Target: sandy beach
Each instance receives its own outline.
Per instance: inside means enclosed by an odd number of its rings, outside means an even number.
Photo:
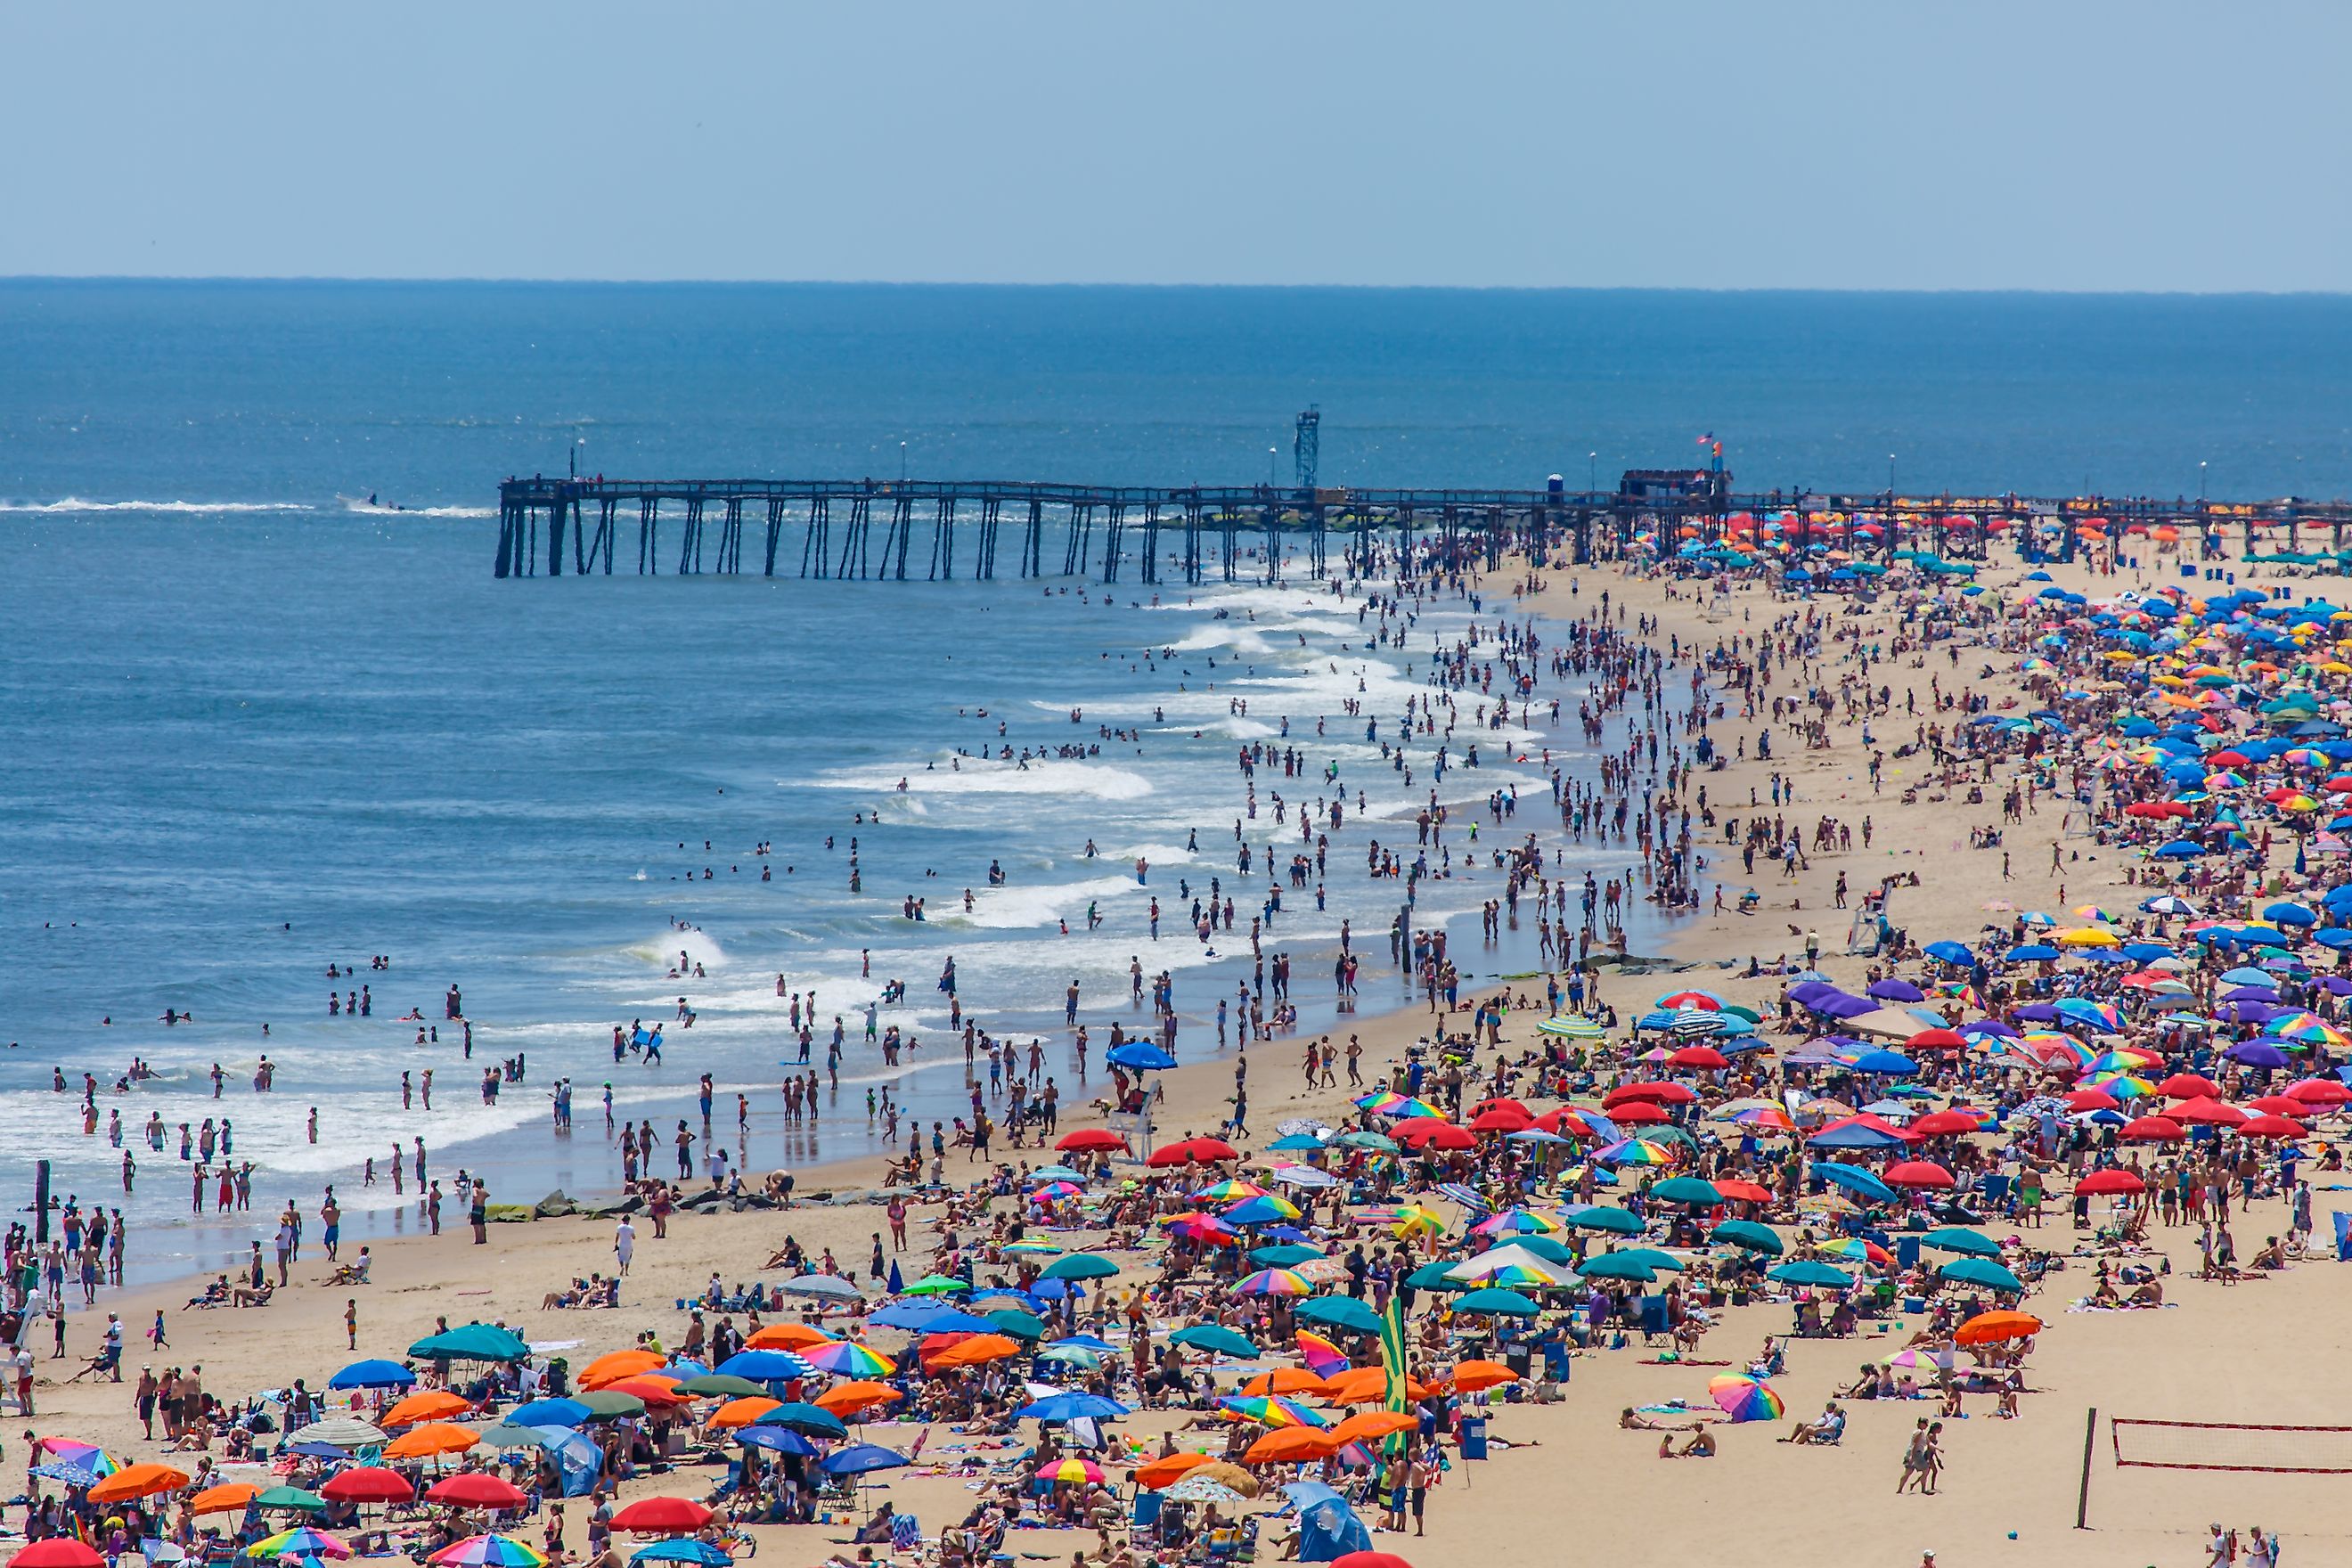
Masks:
[[[2074,1531],[2088,1413],[2176,1420],[2328,1424],[2339,1401],[2326,1371],[2351,1334],[2326,1263],[2308,1261],[2242,1285],[2198,1279],[2194,1229],[2153,1230],[2150,1244],[2170,1264],[2166,1310],[2069,1312],[2092,1282],[2084,1259],[2045,1280],[2029,1304],[2048,1324],[2034,1342],[2020,1419],[2000,1420],[1978,1395],[1945,1433],[1947,1468],[1935,1496],[1895,1496],[1905,1442],[1925,1403],[1856,1401],[1843,1442],[1834,1449],[1778,1443],[1789,1422],[1723,1426],[1714,1458],[1660,1461],[1654,1435],[1619,1429],[1621,1408],[1682,1399],[1704,1405],[1711,1373],[1738,1368],[1792,1321],[1785,1301],[1723,1307],[1688,1360],[1664,1363],[1639,1344],[1578,1353],[1559,1403],[1494,1405],[1492,1458],[1453,1465],[1430,1499],[1426,1538],[1374,1537],[1423,1568],[1456,1568],[1550,1552],[1598,1560],[1702,1561],[1769,1555],[1832,1564],[1993,1563],[2141,1564],[2200,1562],[2209,1523],[2264,1524],[2315,1554],[2344,1533],[2340,1477],[2117,1469],[2103,1426],[2092,1445],[2088,1531]],[[1647,644],[1703,648],[1794,612],[1882,647],[1869,679],[1890,689],[1892,710],[1864,727],[1839,721],[1819,750],[1788,746],[1764,763],[1745,744],[1769,721],[1740,718],[1737,692],[1711,739],[1744,759],[1696,776],[1720,817],[1779,814],[1806,831],[1825,816],[1853,830],[1853,847],[1815,849],[1793,879],[1765,858],[1749,872],[1719,832],[1699,835],[1701,911],[1671,917],[1652,974],[1600,972],[1600,998],[1629,1023],[1679,978],[1775,1018],[1784,977],[1744,975],[1750,959],[1802,967],[1810,932],[1831,980],[1860,991],[1872,960],[1846,954],[1853,904],[1892,878],[1887,917],[1916,941],[1972,940],[2025,910],[2135,907],[2149,889],[2126,878],[2137,859],[2067,826],[2060,801],[2037,797],[1995,848],[1969,848],[1969,829],[2002,826],[1998,795],[1971,805],[1892,752],[1928,719],[1929,681],[2028,707],[2013,653],[1991,652],[1963,633],[1957,650],[1894,651],[1906,622],[1894,595],[1858,616],[1839,599],[1796,600],[1748,580],[1720,595],[1675,578],[1556,567],[1514,607],[1554,629],[1590,611],[1604,588],[1613,607],[1657,620]],[[234,1398],[307,1373],[314,1387],[352,1354],[394,1355],[441,1319],[498,1321],[576,1363],[650,1331],[675,1346],[688,1321],[673,1303],[719,1279],[749,1282],[788,1236],[858,1278],[884,1217],[878,1203],[811,1201],[882,1186],[881,1161],[803,1168],[789,1210],[677,1215],[658,1241],[643,1221],[619,1310],[542,1310],[542,1297],[613,1261],[613,1222],[580,1216],[492,1226],[479,1247],[453,1211],[441,1235],[375,1242],[371,1284],[333,1289],[312,1244],[293,1267],[294,1284],[262,1309],[186,1310],[187,1281],[101,1300],[129,1331],[126,1369],[202,1364],[205,1389]],[[1871,1321],[1853,1339],[1790,1341],[1777,1386],[1792,1419],[1811,1415],[1868,1361],[1900,1349],[1921,1322],[1916,1313]],[[34,1428],[147,1458],[126,1384],[54,1384],[75,1362],[43,1360]],[[1349,1090],[1301,1087],[1304,1036],[1248,1050],[1251,1128],[1261,1149],[1284,1120],[1349,1121]],[[1232,1068],[1207,1061],[1161,1074],[1160,1141],[1214,1131],[1228,1113]],[[935,1527],[970,1506],[966,1478],[916,1467],[881,1476],[894,1504]],[[1414,1005],[1350,1022],[1374,1084],[1431,1030],[1430,1013]],[[754,1527],[762,1559],[815,1563],[846,1531],[811,1525]],[[1092,1534],[1016,1529],[1005,1549],[1019,1558],[1066,1562]],[[2046,568],[2054,584],[2102,598],[2157,576],[2098,575],[2080,564]],[[718,1471],[695,1469],[634,1480],[624,1495],[702,1495]],[[919,1205],[903,1273],[927,1273],[937,1207]],[[1507,1054],[1535,1047],[1541,1005],[1502,1022]],[[1977,582],[2013,600],[2021,571],[2011,559],[1988,564]],[[1150,1441],[1183,1414],[1144,1410],[1118,1426]],[[2285,1228],[2282,1204],[2254,1205],[2241,1228],[2255,1236]],[[2075,1239],[2060,1208],[2038,1243],[2063,1250]],[[1819,676],[1833,685],[1853,644],[1831,644]],[[1114,1292],[1148,1278],[1145,1255],[1129,1252]],[[1107,1232],[1048,1233],[1063,1247],[1101,1248]],[[868,1426],[867,1436],[904,1449],[918,1427]],[[948,1181],[975,1180],[984,1168],[949,1150]],[[593,1107],[581,1106],[576,1141],[605,1137]],[[102,1318],[78,1317],[71,1349],[86,1352]],[[141,1337],[160,1309],[169,1349],[151,1350]],[[1050,1153],[997,1147],[992,1159],[1045,1163]],[[954,1455],[958,1438],[932,1432],[925,1457]],[[345,1301],[356,1304],[358,1352],[345,1348]],[[1060,1130],[1100,1122],[1070,1105]]]

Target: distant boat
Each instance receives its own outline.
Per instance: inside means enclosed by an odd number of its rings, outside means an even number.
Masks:
[[[404,504],[382,502],[376,493],[373,492],[363,499],[338,494],[337,499],[349,510],[361,512],[376,511],[404,512],[413,510]]]

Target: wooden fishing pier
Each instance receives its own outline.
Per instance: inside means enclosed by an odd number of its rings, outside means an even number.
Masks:
[[[1331,556],[1365,567],[1382,543],[1497,566],[1508,547],[1580,563],[1622,553],[1646,530],[1665,529],[1676,539],[1724,540],[1739,519],[1786,518],[1801,532],[1832,517],[1857,524],[1845,545],[1858,555],[1887,555],[1905,547],[1979,561],[1996,539],[2060,523],[2049,556],[2072,556],[2083,521],[2100,517],[2112,529],[2170,527],[2210,539],[2241,527],[2251,553],[2256,529],[2284,524],[2290,551],[2303,530],[2324,528],[2340,552],[2352,506],[2339,501],[2213,502],[2179,500],[1735,491],[1726,472],[1703,470],[1632,470],[1613,491],[1570,491],[1556,479],[1544,489],[1327,488],[1318,486],[1142,487],[973,480],[618,479],[571,477],[510,479],[501,486],[496,576],[612,574],[635,521],[636,574],[742,575],[748,532],[757,574],[834,580],[991,580],[1000,575],[1000,545],[1013,547],[1019,578],[1091,575],[1114,584],[1130,570],[1143,582],[1279,579],[1289,558],[1316,580],[1328,577]]]

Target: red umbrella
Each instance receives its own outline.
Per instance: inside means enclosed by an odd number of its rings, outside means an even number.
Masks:
[[[338,1473],[318,1488],[320,1494],[331,1500],[361,1503],[386,1503],[410,1501],[416,1496],[414,1486],[404,1477],[391,1469],[380,1467],[362,1467]]]
[[[1610,1090],[1603,1100],[1603,1110],[1609,1110],[1626,1100],[1646,1100],[1664,1103],[1689,1103],[1696,1100],[1697,1093],[1686,1085],[1675,1081],[1629,1083]]]
[[[2116,1194],[2130,1195],[2144,1193],[2147,1183],[2126,1169],[2110,1168],[2095,1172],[2077,1184],[2075,1192],[2089,1195]]]
[[[2183,1140],[2187,1134],[2180,1123],[2165,1116],[2152,1114],[2137,1118],[2128,1122],[2119,1130],[2119,1137],[2137,1141],[2172,1142]]]
[[[1533,1113],[1521,1100],[1507,1097],[1491,1097],[1474,1105],[1471,1111],[1474,1116],[1498,1108],[1507,1109],[1532,1117]]]
[[[104,1568],[104,1558],[86,1544],[70,1537],[58,1536],[35,1542],[19,1551],[11,1561],[11,1565],[23,1564],[25,1568]],[[1379,1554],[1360,1553],[1365,1557]]]
[[[2165,1114],[2176,1121],[2214,1125],[2235,1126],[2248,1119],[2245,1112],[2210,1097],[2197,1097],[2169,1109]]]
[[[1884,1182],[1893,1186],[1941,1189],[1949,1189],[1955,1184],[1953,1175],[1946,1167],[1934,1162],[1913,1161],[1898,1163],[1889,1167],[1884,1173]]]
[[[1951,1029],[1941,1027],[1929,1027],[1909,1037],[1905,1043],[1909,1049],[1958,1050],[1965,1047],[1966,1042],[1962,1036]]]
[[[1333,1561],[1329,1568],[1412,1568],[1412,1564],[1394,1553],[1367,1550],[1345,1553]]]
[[[1655,1006],[1664,1009],[1686,1008],[1713,1012],[1720,1010],[1723,1005],[1717,998],[1699,991],[1682,991],[1658,998]]]
[[[1717,1179],[1713,1184],[1721,1196],[1728,1200],[1759,1203],[1769,1203],[1772,1194],[1756,1183],[1734,1179]]]
[[[1405,1120],[1395,1126],[1393,1132],[1396,1141],[1408,1148],[1433,1147],[1443,1150],[1465,1150],[1475,1147],[1476,1139],[1470,1130],[1433,1117],[1418,1117]]]
[[[1592,1128],[1573,1110],[1564,1106],[1538,1116],[1532,1125],[1545,1131],[1570,1137],[1592,1137],[1596,1135]]]
[[[2198,1074],[2183,1071],[2174,1073],[2155,1086],[2157,1093],[2168,1099],[2186,1100],[2219,1096],[2219,1086],[2210,1079]]]
[[[699,1503],[683,1498],[652,1497],[637,1500],[615,1513],[611,1521],[614,1528],[634,1532],[684,1532],[698,1530],[714,1517],[711,1510]]]
[[[2284,1095],[2273,1094],[2249,1100],[2245,1108],[2257,1114],[2299,1120],[2309,1112],[2312,1108],[2300,1101]]]
[[[436,1483],[425,1493],[426,1500],[478,1508],[502,1510],[523,1507],[528,1495],[511,1484],[487,1472],[463,1472],[450,1476]]]
[[[2121,1109],[2119,1103],[2105,1089],[2095,1089],[2072,1090],[2063,1098],[2069,1110],[2077,1113],[2099,1110],[2113,1110]]]
[[[1215,1138],[1199,1137],[1167,1144],[1154,1151],[1146,1161],[1147,1166],[1168,1167],[1194,1163],[1205,1163],[1238,1159],[1238,1152],[1230,1144]]]
[[[1671,1120],[1667,1112],[1654,1103],[1642,1100],[1629,1100],[1606,1109],[1608,1116],[1620,1125],[1643,1125],[1662,1123]]]
[[[1078,1130],[1062,1136],[1055,1145],[1057,1150],[1066,1152],[1087,1152],[1126,1148],[1128,1144],[1124,1137],[1107,1129],[1092,1128]]]
[[[1500,1103],[1476,1114],[1468,1125],[1472,1131],[1507,1133],[1525,1130],[1532,1126],[1534,1118],[1526,1110]]]
[[[2352,1089],[2338,1081],[2321,1079],[2312,1079],[2297,1081],[2283,1091],[2284,1095],[2307,1106],[2322,1107],[2342,1105],[2352,1100]]]
[[[1717,1070],[1729,1067],[1728,1059],[1714,1047],[1704,1045],[1690,1045],[1675,1050],[1668,1057],[1666,1065],[1673,1068],[1698,1070]]]
[[[1910,1124],[1909,1131],[1917,1135],[1931,1136],[1973,1132],[1980,1130],[1981,1124],[1979,1118],[1967,1112],[1948,1110],[1929,1113],[1917,1119]]]
[[[2300,1138],[2306,1135],[2307,1130],[2299,1122],[2277,1115],[2259,1115],[2249,1118],[2235,1128],[2239,1135],[2248,1137],[2283,1138]]]

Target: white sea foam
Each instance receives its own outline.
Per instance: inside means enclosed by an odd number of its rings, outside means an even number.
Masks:
[[[1139,773],[1097,763],[1033,758],[1024,769],[1015,763],[966,757],[955,760],[961,766],[942,765],[927,770],[856,770],[835,773],[814,781],[824,787],[896,794],[903,778],[908,795],[1000,795],[1085,796],[1106,801],[1137,800],[1153,794],[1153,784]]]
[[[289,502],[255,502],[134,500],[116,501],[102,501],[76,497],[68,497],[47,502],[0,501],[0,512],[41,515],[121,512],[212,514],[305,512],[314,510],[307,504]]]
[[[373,504],[364,500],[346,496],[338,498],[348,513],[389,519],[419,518],[447,518],[478,519],[498,516],[497,508],[455,505],[418,507]]]

